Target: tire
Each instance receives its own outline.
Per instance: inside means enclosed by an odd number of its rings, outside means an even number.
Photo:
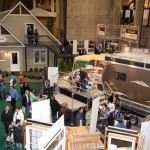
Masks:
[[[135,116],[131,116],[131,124],[133,125],[137,125],[138,123],[138,118]]]

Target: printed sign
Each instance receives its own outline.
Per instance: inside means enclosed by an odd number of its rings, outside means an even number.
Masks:
[[[121,36],[122,38],[126,38],[134,40],[138,40],[138,30],[137,29],[127,28],[123,28],[125,27],[121,28]]]
[[[101,36],[104,36],[105,34],[105,27],[101,26],[102,25],[97,25],[97,34]]]
[[[0,43],[6,42],[7,40],[7,38],[2,36],[0,36]]]

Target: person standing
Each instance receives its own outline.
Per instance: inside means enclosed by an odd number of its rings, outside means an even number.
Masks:
[[[16,101],[18,97],[18,92],[17,94],[16,88],[15,90],[13,86],[10,86],[9,95],[10,93],[11,99],[11,104],[13,112],[15,111],[16,105]]]
[[[5,99],[5,83],[1,75],[0,78],[0,100],[4,99],[2,98],[4,97]],[[3,93],[3,97],[2,95]]]
[[[20,125],[21,123],[21,127],[22,125],[23,127],[24,115],[22,111],[22,109],[19,109],[21,108],[17,106],[16,109],[15,114],[14,112],[13,121],[15,126],[17,120],[20,120],[21,121]]]
[[[48,97],[49,100],[50,98],[50,103],[52,114],[52,121],[54,124],[57,120],[57,112],[59,111],[61,107],[57,100],[56,100],[54,95],[53,94],[49,94]]]
[[[25,93],[22,98],[22,107],[25,109],[24,112],[27,118],[29,116],[31,103],[30,99],[29,92],[28,90],[25,90]]]
[[[83,123],[83,113],[84,109],[82,108],[83,107],[79,108],[79,110],[76,116],[76,124],[77,126],[81,126]]]
[[[66,102],[65,101],[62,105],[62,106],[59,111],[59,116],[60,118],[63,114],[64,116],[64,120],[65,126],[69,125],[70,119],[70,111],[68,107],[68,103]]]
[[[35,44],[37,45],[39,41],[39,34],[37,29],[36,28],[34,32]]]
[[[14,141],[16,144],[16,146],[17,150],[22,150],[23,134],[23,133],[21,125],[21,121],[20,120],[16,120],[16,125],[14,125]]]
[[[20,75],[20,93],[22,96],[24,92],[23,89],[23,85],[25,81],[25,79],[23,75],[21,73]]]
[[[24,94],[26,90],[30,91],[30,88],[27,82],[24,82],[23,87],[22,85],[23,93]]]
[[[9,106],[6,106],[5,110],[2,112],[1,116],[1,120],[5,128],[6,135],[10,134],[9,133],[8,129],[9,127],[9,126],[13,120],[13,115],[11,111],[10,110]]]
[[[10,80],[9,83],[10,81],[10,86],[11,86],[15,87],[17,82],[16,79],[16,78],[13,72],[12,72],[10,76]]]

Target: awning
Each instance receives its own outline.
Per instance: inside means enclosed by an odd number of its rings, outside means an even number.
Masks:
[[[100,61],[105,62],[105,54],[97,54],[99,55],[95,54],[89,54],[91,55],[86,55],[78,56],[74,58],[73,68],[74,70],[74,66],[76,62],[82,61],[89,62],[93,60],[96,61]]]
[[[92,60],[105,61],[105,54],[95,55],[97,54],[89,54],[91,55],[86,55],[78,56],[74,58],[74,63],[78,61],[87,61],[88,62]]]

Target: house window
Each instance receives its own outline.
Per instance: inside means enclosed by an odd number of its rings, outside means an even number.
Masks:
[[[5,61],[6,60],[5,56],[5,52],[4,51],[0,51],[0,61]]]
[[[46,64],[47,56],[46,49],[35,49],[34,52],[34,63],[37,64]]]

